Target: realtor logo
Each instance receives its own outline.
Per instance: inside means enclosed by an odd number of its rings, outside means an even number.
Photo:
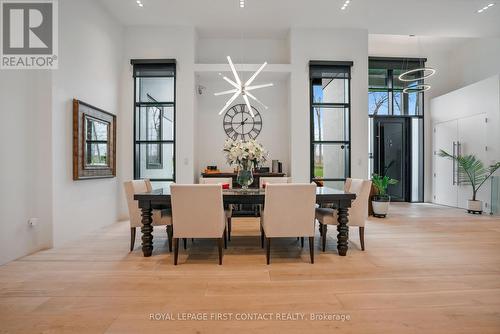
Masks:
[[[10,0],[0,0],[1,34],[1,56],[0,69],[55,69],[58,65],[57,51],[58,52],[57,0],[22,1]]]

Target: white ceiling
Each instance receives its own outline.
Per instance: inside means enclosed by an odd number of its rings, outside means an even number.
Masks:
[[[113,15],[124,25],[165,25],[194,26],[202,37],[233,37],[237,36],[278,38],[286,36],[290,27],[333,28],[357,28],[368,29],[370,34],[387,34],[406,35],[410,34],[449,37],[500,37],[500,1],[496,0],[353,0],[346,11],[339,10],[345,0],[247,0],[245,9],[239,9],[239,0],[142,0],[144,7],[140,8],[134,0],[101,0]],[[497,4],[481,14],[476,14],[477,10],[491,2]]]

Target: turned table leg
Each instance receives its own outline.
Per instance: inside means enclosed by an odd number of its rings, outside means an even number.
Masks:
[[[153,247],[153,238],[152,231],[153,233],[152,218],[152,210],[150,205],[141,208],[142,214],[142,221],[143,226],[141,227],[142,237],[142,248],[144,257],[148,257],[152,255]]]
[[[337,241],[338,239],[337,246],[338,252],[340,256],[346,256],[348,248],[349,229],[348,224],[348,208],[338,208],[338,219],[337,232],[338,230]]]

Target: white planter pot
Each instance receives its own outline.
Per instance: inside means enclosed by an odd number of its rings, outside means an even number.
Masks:
[[[386,216],[388,212],[389,206],[390,201],[372,201],[372,205],[374,213],[374,216],[377,217],[381,218]]]
[[[469,213],[482,213],[482,201],[478,200],[468,200],[467,208]]]

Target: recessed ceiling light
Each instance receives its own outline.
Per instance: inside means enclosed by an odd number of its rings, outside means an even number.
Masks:
[[[478,10],[477,9],[477,13],[481,13],[485,11],[491,7],[495,5],[495,3],[491,3],[489,4]]]
[[[143,7],[143,5],[141,1],[142,0],[137,0],[136,2],[139,7]]]
[[[344,1],[342,8],[341,6],[341,10],[346,10],[349,5],[351,2],[351,0],[345,0],[345,3]]]
[[[245,6],[245,0],[240,0],[240,8],[244,8]]]

